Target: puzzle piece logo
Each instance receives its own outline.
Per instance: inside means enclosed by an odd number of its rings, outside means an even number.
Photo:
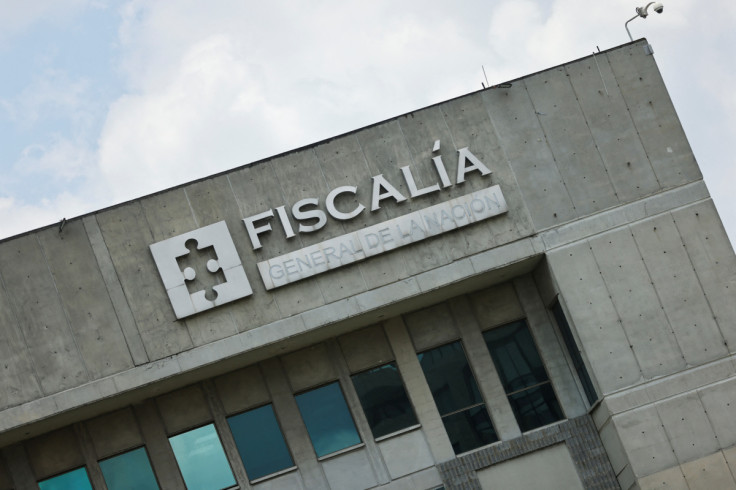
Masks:
[[[149,246],[177,318],[180,319],[250,295],[252,290],[226,224],[222,221],[178,236],[167,239]]]

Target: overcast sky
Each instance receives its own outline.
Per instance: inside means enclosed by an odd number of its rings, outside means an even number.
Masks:
[[[311,1],[187,0],[155,1],[55,0],[0,0],[0,239],[257,160],[482,88],[484,66],[491,84],[511,79],[628,42],[623,23],[635,14],[636,0],[551,0],[445,1],[431,0]],[[688,137],[732,241],[736,239],[736,199],[731,189],[736,174],[729,142],[736,140],[736,1],[669,0],[663,13],[630,23],[633,38],[647,37]]]

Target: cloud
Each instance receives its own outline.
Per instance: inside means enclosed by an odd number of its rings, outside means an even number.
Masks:
[[[30,1],[0,0],[0,44],[0,48],[13,37],[23,32],[36,23],[46,21],[56,22],[71,18],[80,8],[98,3],[90,0],[36,0]]]

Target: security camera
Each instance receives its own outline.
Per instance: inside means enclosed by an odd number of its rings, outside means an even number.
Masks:
[[[663,4],[658,2],[653,5],[653,9],[656,13],[661,14],[663,11]]]

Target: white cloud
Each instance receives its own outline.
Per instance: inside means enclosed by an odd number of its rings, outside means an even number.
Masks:
[[[7,0],[0,0],[0,47],[11,38],[27,29],[35,23],[42,21],[49,21],[56,22],[72,17],[80,8],[98,3],[90,0],[35,0],[29,1]]]

